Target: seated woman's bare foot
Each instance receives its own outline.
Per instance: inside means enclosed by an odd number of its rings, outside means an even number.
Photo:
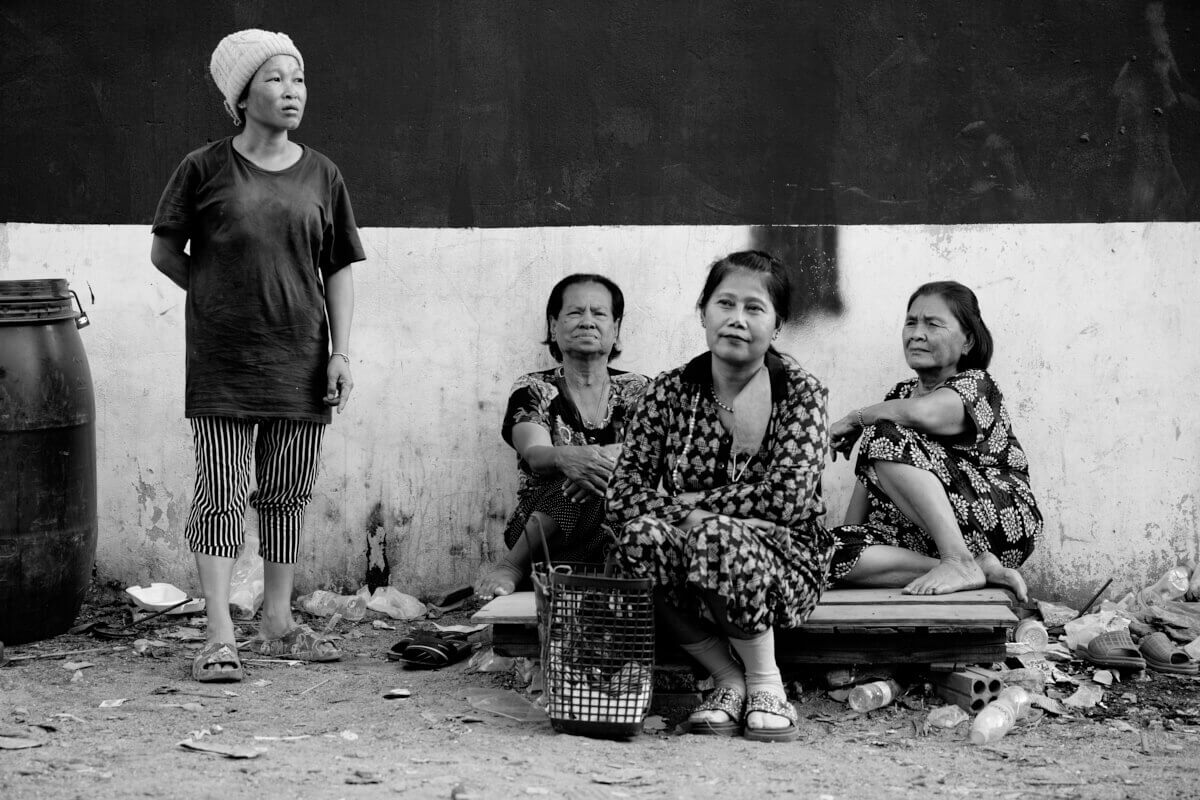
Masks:
[[[902,591],[907,594],[923,595],[944,594],[973,589],[982,588],[986,582],[984,572],[974,559],[943,558],[940,563],[924,575],[910,582]]]
[[[525,576],[520,570],[510,565],[502,563],[489,572],[479,583],[477,587],[477,593],[486,600],[496,596],[508,595],[514,592],[516,586]]]
[[[996,555],[990,552],[986,552],[975,559],[982,570],[988,585],[996,585],[1005,587],[1011,590],[1019,602],[1024,602],[1028,600],[1027,587],[1025,582],[1017,570],[1004,567]]]

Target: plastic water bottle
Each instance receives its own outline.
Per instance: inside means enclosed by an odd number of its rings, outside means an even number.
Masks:
[[[237,561],[231,577],[229,604],[231,615],[234,619],[243,620],[252,619],[262,605],[264,593],[264,567],[262,558],[256,555],[245,555]]]
[[[1048,631],[1040,621],[1032,618],[1025,618],[1017,625],[1014,634],[1014,642],[1026,644],[1035,652],[1041,652],[1047,648],[1049,641]]]
[[[901,692],[900,686],[893,679],[875,681],[857,686],[850,690],[848,697],[848,705],[856,712],[863,713],[883,707],[891,703]]]
[[[347,595],[340,595],[324,590],[317,590],[308,595],[299,599],[301,607],[310,614],[323,617],[331,617],[336,614],[340,614],[344,619],[351,621],[360,621],[365,615],[367,604],[367,599],[363,594]]]
[[[1009,732],[1017,720],[1025,716],[1031,707],[1031,697],[1026,690],[1018,686],[1010,686],[1002,690],[999,696],[980,711],[972,724],[969,736],[971,743],[978,745],[995,742]]]
[[[1176,566],[1166,572],[1154,583],[1141,590],[1138,594],[1139,599],[1145,604],[1178,600],[1187,592],[1189,584],[1189,576],[1187,568],[1182,566]]]

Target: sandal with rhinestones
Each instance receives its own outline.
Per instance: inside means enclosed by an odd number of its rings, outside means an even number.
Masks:
[[[732,687],[719,687],[714,690],[690,713],[686,725],[687,731],[692,734],[731,737],[739,735],[742,731],[741,721],[746,698],[743,693]],[[725,721],[693,720],[692,717],[698,712],[723,711],[730,717]]]
[[[768,691],[760,690],[751,693],[746,703],[744,715],[742,719],[744,728],[743,737],[750,740],[765,742],[791,742],[799,738],[799,731],[796,724],[798,718],[795,710],[791,703]],[[791,723],[785,728],[755,728],[750,726],[747,721],[750,714],[756,712],[767,713],[783,717]]]

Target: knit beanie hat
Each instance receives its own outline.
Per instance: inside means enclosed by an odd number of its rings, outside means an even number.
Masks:
[[[256,29],[247,29],[225,36],[213,51],[210,64],[210,72],[214,81],[224,97],[224,106],[233,118],[236,126],[242,123],[236,104],[244,89],[262,64],[276,55],[289,55],[295,58],[303,71],[304,65],[302,56],[287,34]]]

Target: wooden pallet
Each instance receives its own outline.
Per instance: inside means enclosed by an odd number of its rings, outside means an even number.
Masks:
[[[985,589],[934,596],[905,595],[894,589],[843,589],[827,591],[807,622],[801,628],[777,630],[776,655],[780,664],[904,664],[977,664],[1004,660],[1006,643],[1017,620],[1012,610],[1012,596],[1003,589]],[[472,623],[492,625],[492,642],[497,651],[512,656],[537,657],[538,649],[535,606],[532,591],[495,598],[472,616]],[[673,648],[660,649],[660,653],[669,658]]]

